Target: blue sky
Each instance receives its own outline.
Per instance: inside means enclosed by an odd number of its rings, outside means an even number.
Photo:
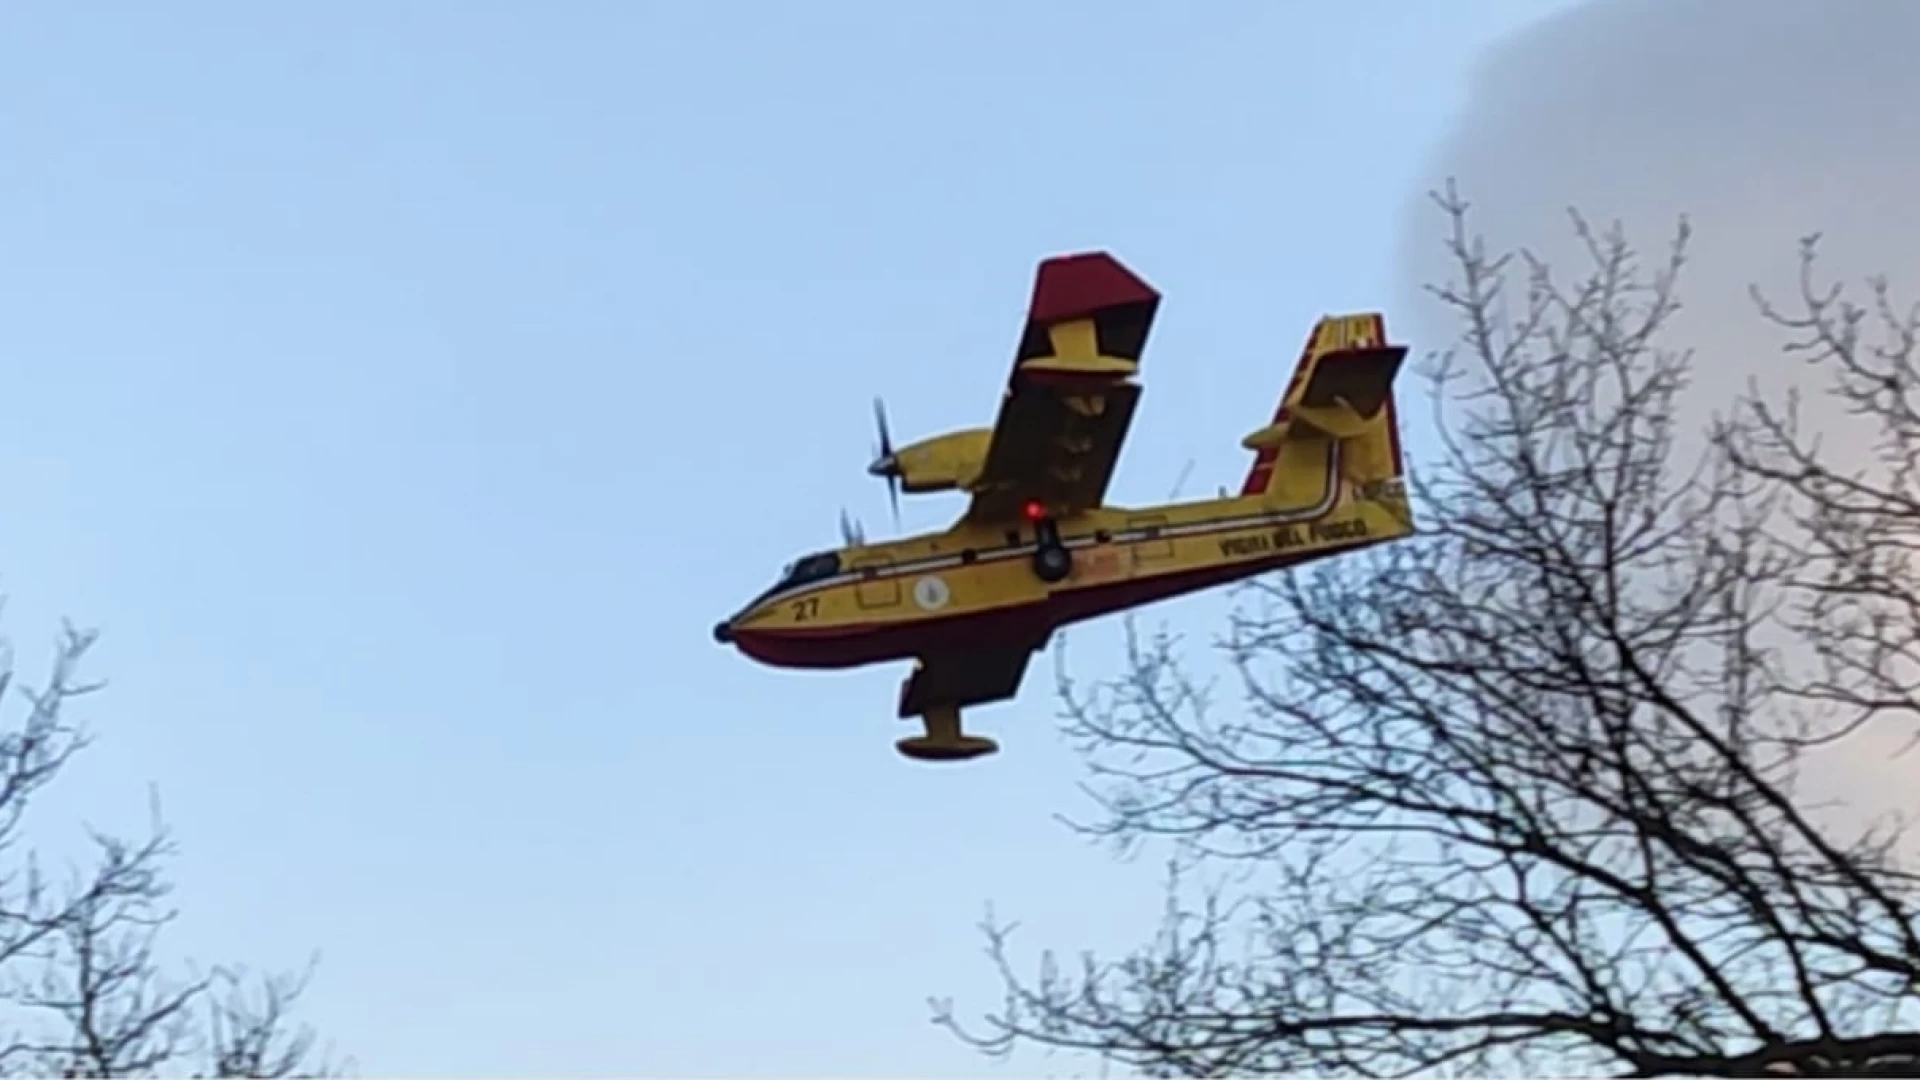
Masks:
[[[101,737],[39,819],[56,848],[86,820],[137,827],[151,781],[182,841],[180,951],[287,967],[322,951],[306,1014],[368,1074],[956,1074],[1064,1069],[1068,1062],[984,1063],[927,1023],[928,994],[989,1008],[997,990],[974,928],[988,902],[1022,920],[1024,943],[1119,949],[1149,931],[1159,903],[1155,866],[1117,864],[1053,820],[1084,807],[1075,760],[1053,731],[1048,662],[1020,701],[974,714],[1006,753],[964,768],[919,768],[894,756],[896,668],[819,675],[762,669],[712,643],[707,630],[796,554],[833,543],[842,506],[888,533],[884,488],[866,476],[872,395],[885,395],[901,439],[988,421],[1038,257],[1110,248],[1167,294],[1115,499],[1160,500],[1192,459],[1189,495],[1241,479],[1240,436],[1264,421],[1313,316],[1392,303],[1394,230],[1478,50],[1542,3],[908,3],[148,3],[14,0],[0,9],[0,459],[8,482],[0,556],[8,632],[36,664],[63,614],[106,630],[93,670],[113,683],[87,715]],[[1221,600],[1204,597],[1154,613],[1204,636]],[[909,498],[904,527],[939,528],[962,503]],[[1097,672],[1114,627],[1076,632],[1072,654]]]

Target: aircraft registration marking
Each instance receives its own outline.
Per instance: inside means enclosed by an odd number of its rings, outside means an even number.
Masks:
[[[1221,555],[1229,557],[1247,556],[1289,550],[1313,544],[1365,538],[1369,534],[1366,522],[1360,519],[1316,523],[1305,526],[1284,525],[1270,530],[1225,537],[1218,542]]]

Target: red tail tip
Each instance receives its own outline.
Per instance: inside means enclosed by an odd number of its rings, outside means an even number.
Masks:
[[[1160,294],[1106,251],[1053,257],[1042,261],[1037,271],[1030,311],[1030,321],[1048,325],[1087,317],[1109,308],[1156,301]]]

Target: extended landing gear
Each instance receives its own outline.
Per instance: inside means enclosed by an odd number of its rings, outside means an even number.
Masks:
[[[1071,573],[1073,566],[1073,556],[1061,540],[1057,524],[1052,519],[1041,519],[1036,524],[1036,549],[1033,556],[1034,573],[1044,582],[1052,584],[1065,580]]]
[[[997,752],[999,748],[995,741],[987,737],[962,734],[959,707],[952,705],[932,706],[922,717],[926,730],[925,734],[897,739],[896,749],[910,759],[939,762],[968,760]]]

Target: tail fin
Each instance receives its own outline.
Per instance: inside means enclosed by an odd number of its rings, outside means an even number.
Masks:
[[[1243,439],[1243,445],[1257,454],[1240,493],[1244,496],[1277,495],[1292,486],[1293,462],[1301,465],[1301,482],[1317,487],[1324,482],[1325,456],[1335,442],[1341,445],[1342,471],[1351,483],[1368,484],[1398,479],[1405,471],[1391,385],[1405,357],[1407,347],[1387,344],[1383,315],[1375,313],[1323,317],[1316,323],[1271,423]]]

